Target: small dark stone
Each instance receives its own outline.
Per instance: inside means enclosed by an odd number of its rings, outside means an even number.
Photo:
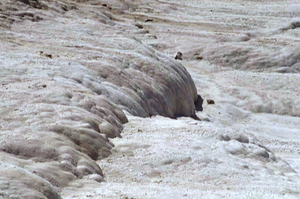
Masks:
[[[63,5],[61,6],[62,10],[67,11],[68,11],[68,7],[65,5]]]
[[[196,110],[199,111],[203,111],[203,106],[202,108],[203,100],[202,98],[199,94],[197,100],[195,103],[194,102]]]
[[[204,58],[202,57],[203,56],[197,55],[194,57],[198,60],[202,60]]]
[[[143,29],[143,26],[140,24],[136,24],[134,25],[140,29]]]
[[[152,22],[153,20],[154,19],[149,19],[149,18],[144,21],[146,22]]]
[[[41,86],[44,88],[46,88],[48,86],[44,84],[44,85]]]
[[[177,52],[176,57],[175,55],[175,60],[180,59],[178,60],[182,60],[182,55],[184,55],[180,52]]]
[[[38,53],[42,56],[45,56],[52,59],[52,54],[47,54],[42,51],[41,51]]]
[[[102,6],[107,7],[107,4],[103,3],[105,4],[102,4]]]
[[[207,104],[215,104],[214,100],[208,99],[207,100]]]
[[[52,55],[50,54],[45,54],[45,56],[52,59]]]

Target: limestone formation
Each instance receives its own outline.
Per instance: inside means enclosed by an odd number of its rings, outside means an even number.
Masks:
[[[145,117],[160,115],[173,118],[179,115],[184,116],[195,117],[195,103],[198,97],[194,83],[186,69],[170,57],[141,42],[132,32],[132,28],[138,29],[143,27],[124,23],[113,19],[120,13],[103,2],[98,5],[88,1],[83,2],[53,0],[47,1],[22,0],[18,1],[8,0],[0,4],[0,23],[1,27],[0,72],[0,94],[1,98],[0,109],[0,168],[1,172],[0,183],[0,195],[5,197],[14,196],[14,198],[60,198],[58,193],[71,182],[77,179],[92,179],[99,182],[104,180],[102,170],[95,161],[109,156],[113,145],[109,138],[121,137],[123,124],[129,121],[123,111],[136,116]]]

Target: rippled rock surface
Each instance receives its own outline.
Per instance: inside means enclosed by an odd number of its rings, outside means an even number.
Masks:
[[[109,138],[120,137],[124,122],[128,122],[123,110],[137,116],[145,117],[160,115],[169,117],[186,116],[195,117],[195,103],[198,97],[194,83],[187,71],[182,65],[170,57],[141,42],[138,36],[148,34],[135,25],[113,17],[121,13],[123,9],[130,9],[124,4],[117,4],[116,8],[109,7],[105,2],[93,1],[51,1],[29,0],[11,1],[0,1],[0,29],[1,33],[0,68],[0,166],[1,173],[0,182],[0,195],[4,197],[27,198],[60,198],[58,193],[74,179],[90,178],[100,182],[104,180],[102,170],[95,161],[107,157],[113,146]]]

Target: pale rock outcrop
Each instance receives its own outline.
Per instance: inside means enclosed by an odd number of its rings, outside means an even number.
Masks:
[[[194,83],[187,71],[180,63],[144,44],[135,38],[134,31],[140,29],[134,25],[114,20],[114,15],[119,13],[116,9],[93,2],[24,0],[18,1],[8,0],[0,3],[1,48],[0,53],[0,158],[1,162],[0,195],[4,197],[25,198],[60,198],[59,191],[75,179],[87,178],[100,182],[104,180],[102,171],[95,161],[108,156],[113,145],[109,138],[120,137],[123,126],[128,121],[122,109],[134,115],[145,117],[161,115],[173,118],[180,116],[195,117],[195,103],[198,99],[197,109],[201,109]],[[124,3],[120,9],[128,9]]]

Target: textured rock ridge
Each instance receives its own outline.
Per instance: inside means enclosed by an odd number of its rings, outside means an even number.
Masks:
[[[120,10],[109,8],[104,2],[74,1],[50,1],[30,0],[8,1],[0,2],[0,38],[0,97],[0,169],[1,173],[0,184],[0,196],[7,198],[60,198],[58,193],[73,180],[84,178],[90,178],[100,182],[104,180],[102,171],[95,161],[107,157],[113,146],[109,138],[120,137],[124,122],[128,122],[123,110],[137,116],[146,117],[154,115],[161,115],[173,118],[179,116],[188,116],[195,117],[195,103],[198,97],[194,83],[187,71],[180,63],[141,42],[138,38],[141,33],[135,25],[114,19]]]

